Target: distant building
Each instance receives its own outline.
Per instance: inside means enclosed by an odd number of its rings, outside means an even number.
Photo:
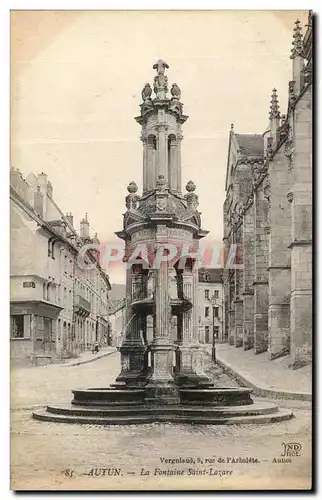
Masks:
[[[113,346],[120,347],[124,336],[126,326],[125,321],[125,285],[121,284],[113,284],[108,303],[109,317],[111,339],[111,343]]]
[[[97,235],[93,240],[89,236],[89,224],[86,216],[81,223],[80,236],[73,227],[73,218],[71,214],[64,215],[53,199],[53,188],[45,173],[37,175],[30,174],[25,180],[17,169],[12,169],[10,179],[11,235],[11,268],[10,272],[11,290],[10,310],[11,320],[11,358],[17,362],[30,361],[40,363],[49,362],[56,358],[74,356],[91,347],[92,343],[96,341],[106,345],[108,337],[108,293],[111,288],[108,277],[99,265],[99,252],[91,249],[86,251],[84,245],[98,242]]]
[[[221,343],[225,341],[224,332],[224,299],[222,275],[223,269],[219,268],[199,268],[199,277],[197,293],[198,319],[199,341],[206,344]]]
[[[273,89],[270,107],[269,124],[263,135],[236,134],[232,126],[230,134],[226,182],[226,199],[224,205],[224,245],[228,254],[233,245],[237,245],[236,266],[226,267],[224,271],[225,300],[226,308],[226,337],[233,346],[254,349],[254,353],[268,352],[269,359],[289,355],[289,367],[296,368],[310,363],[312,358],[312,70],[312,18],[309,14],[307,28],[303,37],[299,20],[295,24],[291,54],[293,74],[289,86],[288,106],[285,115],[280,115],[277,91]]]

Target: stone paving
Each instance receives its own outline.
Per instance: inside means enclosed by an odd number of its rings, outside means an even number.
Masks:
[[[250,382],[255,386],[274,391],[312,394],[312,371],[311,364],[296,370],[291,370],[287,365],[291,361],[289,356],[279,358],[275,360],[269,360],[267,352],[255,355],[253,350],[244,351],[243,348],[236,348],[227,344],[217,344],[216,349],[217,359],[224,363],[226,366],[230,367],[245,379]]]
[[[11,488],[16,489],[49,489],[53,490],[72,489],[188,489],[283,488],[310,488],[310,402],[294,401],[277,402],[282,406],[292,408],[296,416],[290,421],[266,425],[214,426],[155,424],[105,427],[100,426],[47,423],[31,420],[31,405],[43,405],[47,402],[70,402],[70,388],[108,385],[119,372],[119,354],[115,353],[91,363],[68,368],[61,365],[15,370],[12,374],[11,461]],[[293,458],[291,463],[273,463],[274,456],[279,459],[283,448],[282,442],[298,442],[302,447],[300,456]],[[233,458],[252,459],[254,463],[230,463]],[[231,386],[233,382],[226,375],[222,375],[222,384]],[[161,458],[178,460],[173,463],[167,463]],[[183,459],[190,459],[192,463],[177,463]],[[160,471],[165,471],[168,475],[160,475]],[[223,461],[218,464],[218,457]]]

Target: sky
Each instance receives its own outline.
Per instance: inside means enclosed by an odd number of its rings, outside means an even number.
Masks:
[[[152,83],[156,71],[151,68],[160,57],[171,66],[167,72],[170,86],[174,81],[180,86],[185,113],[190,117],[183,126],[182,157],[183,187],[190,178],[196,183],[203,228],[210,231],[208,238],[213,241],[222,241],[222,208],[225,196],[225,181],[229,134],[232,122],[236,133],[262,133],[267,128],[271,90],[277,87],[282,113],[287,109],[288,81],[292,79],[290,55],[294,22],[298,17],[306,25],[307,12],[303,11],[12,11],[11,16],[11,166],[20,169],[23,174],[46,172],[53,186],[55,200],[64,212],[73,212],[76,229],[87,211],[92,237],[96,231],[101,241],[118,241],[113,232],[121,229],[128,183],[133,180],[142,188],[142,144],[140,140],[140,127],[133,118],[139,115],[142,89],[146,82]],[[112,282],[124,282],[124,276],[111,270],[110,275]]]

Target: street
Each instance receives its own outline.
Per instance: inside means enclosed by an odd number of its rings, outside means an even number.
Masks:
[[[68,489],[176,489],[247,489],[310,488],[311,449],[310,436],[311,416],[310,403],[302,401],[278,401],[279,407],[292,408],[296,418],[284,422],[265,425],[214,426],[158,424],[105,427],[101,426],[48,423],[34,421],[31,417],[32,408],[50,403],[69,403],[71,399],[71,388],[108,386],[120,372],[119,352],[72,368],[57,364],[44,367],[13,369],[11,376],[12,383],[11,444],[11,489],[63,490]],[[300,443],[300,451],[290,458],[282,458],[284,443]],[[223,385],[237,385],[226,375],[221,375]]]

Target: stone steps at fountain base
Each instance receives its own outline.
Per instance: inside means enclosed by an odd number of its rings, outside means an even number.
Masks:
[[[292,412],[287,410],[280,410],[273,404],[260,402],[250,405],[235,407],[188,407],[184,405],[179,405],[171,407],[167,406],[147,406],[115,408],[97,407],[86,408],[71,406],[47,406],[47,409],[34,411],[33,416],[34,419],[48,422],[73,423],[91,425],[130,425],[158,423],[208,424],[213,425],[262,424],[273,422],[277,422],[289,419],[293,416]]]
[[[193,407],[184,405],[164,406],[153,405],[151,406],[145,405],[137,407],[127,406],[119,407],[86,407],[74,405],[58,405],[60,406],[47,405],[47,412],[57,414],[62,414],[78,416],[120,417],[137,415],[139,413],[142,415],[181,415],[194,417],[197,416],[229,416],[252,415],[274,413],[278,411],[278,405],[268,403],[264,403],[233,407],[227,407],[221,406],[200,408],[200,406]]]

